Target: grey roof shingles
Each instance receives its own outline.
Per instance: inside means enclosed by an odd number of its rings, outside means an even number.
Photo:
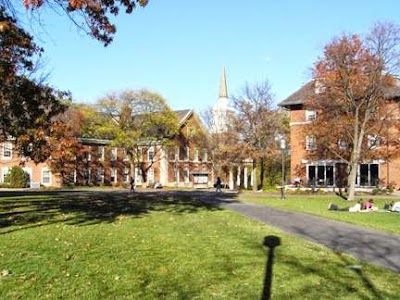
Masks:
[[[314,94],[315,90],[314,86],[314,81],[310,81],[303,86],[277,105],[281,107],[288,108],[292,106],[304,104],[307,99]],[[386,89],[385,94],[386,99],[400,99],[400,79],[396,79],[396,84],[391,86]]]

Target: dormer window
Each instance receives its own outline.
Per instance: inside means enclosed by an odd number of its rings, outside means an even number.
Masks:
[[[374,149],[379,146],[379,137],[375,135],[368,135],[367,139],[368,143],[368,148],[370,149]]]
[[[316,119],[316,111],[312,110],[306,110],[306,121],[312,121]]]
[[[323,83],[321,81],[317,80],[315,81],[314,90],[315,94],[319,94],[324,92],[325,91],[325,87]]]
[[[306,150],[315,150],[317,149],[316,142],[316,138],[313,136],[307,136],[306,139]]]
[[[346,150],[348,147],[347,143],[343,140],[339,140],[338,143],[338,148],[341,150]]]

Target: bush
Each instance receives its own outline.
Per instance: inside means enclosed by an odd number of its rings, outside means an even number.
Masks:
[[[29,174],[25,172],[22,168],[18,166],[13,166],[15,167],[12,167],[7,177],[6,178],[5,183],[7,183],[9,188],[24,188],[29,186],[29,180],[30,182]]]

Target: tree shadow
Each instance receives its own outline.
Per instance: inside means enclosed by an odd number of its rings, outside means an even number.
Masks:
[[[376,265],[381,267],[384,265],[393,272],[400,273],[400,266],[395,260],[397,252],[397,247],[393,247],[392,243],[378,243],[374,241],[371,235],[368,235],[368,229],[359,228],[354,232],[346,230],[341,231],[332,227],[327,227],[328,230],[324,233],[324,237],[325,241],[311,238],[312,234],[303,228],[297,228],[296,235],[306,237],[310,240],[324,245],[333,250],[335,254],[339,257],[342,262],[344,267],[353,271],[359,278],[361,284],[356,287],[347,287],[350,292],[358,291],[370,294],[375,299],[383,299],[387,297],[385,291],[379,290],[369,278],[367,274],[363,270],[361,265],[355,264],[350,260],[350,256],[370,264]],[[362,236],[362,238],[355,238],[355,235]],[[387,234],[387,237],[390,238],[391,234]],[[343,254],[349,254],[349,256]]]
[[[207,191],[180,191],[158,190],[143,190],[139,192],[131,193],[127,190],[57,190],[53,191],[14,191],[0,192],[0,235],[18,230],[62,222],[71,225],[88,225],[103,222],[113,222],[123,215],[127,216],[140,217],[154,211],[166,211],[179,214],[184,213],[195,213],[202,210],[220,210],[214,201],[202,201],[206,199],[214,199],[215,193]]]

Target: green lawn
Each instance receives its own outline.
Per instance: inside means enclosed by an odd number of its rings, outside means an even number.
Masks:
[[[398,299],[400,278],[398,274],[365,264],[322,247],[285,234],[280,231],[240,216],[232,212],[217,209],[200,203],[191,197],[189,192],[173,193],[148,192],[129,195],[125,192],[115,192],[101,191],[85,193],[71,191],[66,193],[48,192],[43,193],[0,195],[0,299],[260,299],[263,289],[268,251],[262,245],[265,236],[278,236],[282,244],[275,248],[271,294],[274,299]],[[361,270],[351,266],[362,266]]]
[[[271,206],[300,212],[319,216],[379,230],[387,232],[400,234],[400,213],[389,212],[383,211],[384,205],[389,203],[391,200],[400,201],[400,199],[390,196],[375,196],[365,195],[357,196],[355,201],[349,202],[338,196],[332,194],[324,195],[317,194],[313,195],[303,195],[287,193],[286,199],[281,199],[279,193],[273,194],[269,193],[259,193],[243,192],[238,197],[239,200]],[[373,198],[376,205],[380,208],[380,212],[356,213],[351,213],[347,211],[329,211],[328,208],[329,203],[333,203],[342,208],[353,206],[357,200],[361,199],[366,200]]]

